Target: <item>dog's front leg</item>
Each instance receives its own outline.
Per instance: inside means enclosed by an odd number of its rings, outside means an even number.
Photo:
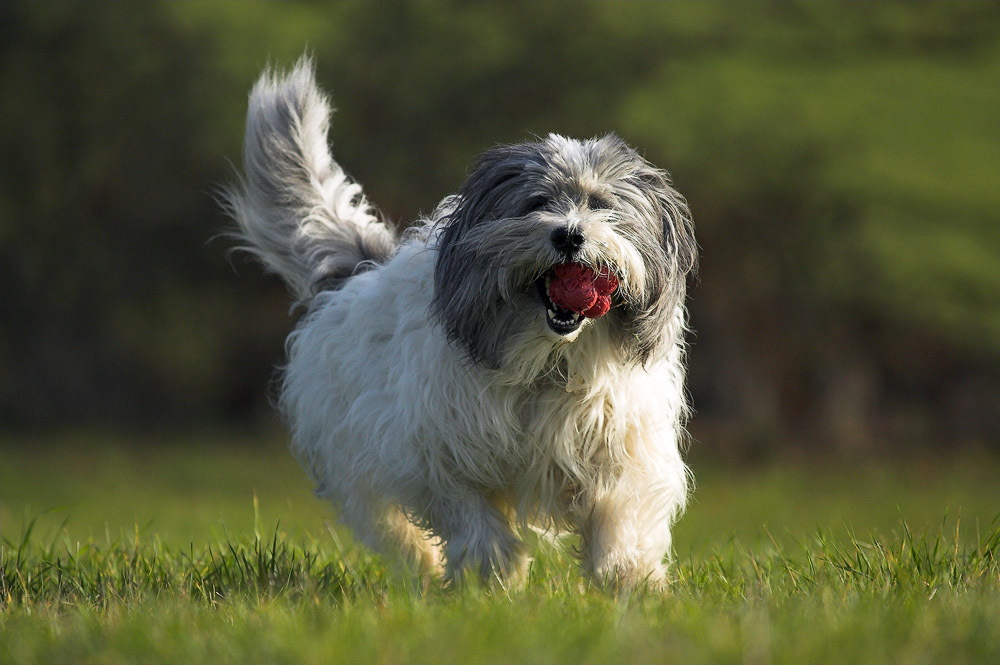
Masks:
[[[665,560],[670,550],[672,522],[682,508],[686,494],[686,481],[682,465],[677,472],[681,475],[672,482],[652,479],[640,470],[627,471],[612,487],[599,490],[593,495],[581,515],[580,525],[582,566],[595,582],[613,590],[622,590],[645,586],[657,589],[665,584]]]
[[[635,504],[637,497],[619,489],[602,494],[594,503],[581,528],[582,545],[581,549],[583,569],[595,582],[612,590],[630,589],[643,585],[661,587],[666,576],[663,560],[669,548],[670,536],[667,526],[649,524],[637,510]],[[651,542],[641,531],[652,528],[666,532],[660,534],[656,542]]]
[[[444,542],[446,558],[445,578],[451,584],[460,584],[465,574],[473,574],[486,583],[498,582],[505,588],[520,586],[526,578],[528,563],[526,547],[513,530],[507,517],[482,494],[472,489],[446,497],[434,497],[429,508],[430,525],[433,532]]]

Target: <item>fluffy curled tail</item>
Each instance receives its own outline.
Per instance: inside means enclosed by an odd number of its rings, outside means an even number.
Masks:
[[[270,270],[284,278],[298,301],[308,301],[319,291],[338,288],[355,273],[387,260],[397,244],[393,232],[377,218],[359,186],[348,177],[332,157],[326,140],[331,110],[327,99],[315,82],[313,62],[304,56],[286,76],[269,70],[260,77],[250,95],[244,143],[244,176],[238,185],[223,192],[224,204],[238,224],[244,249],[257,256]]]

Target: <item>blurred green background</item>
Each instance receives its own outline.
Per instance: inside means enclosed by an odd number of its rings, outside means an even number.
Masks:
[[[581,137],[614,131],[672,174],[693,208],[703,253],[700,282],[692,291],[691,391],[698,415],[691,425],[701,451],[741,462],[779,451],[891,454],[917,446],[1000,450],[1000,3],[931,3],[262,3],[4,2],[0,10],[0,430],[21,433],[85,428],[157,431],[273,426],[271,385],[292,321],[283,287],[240,256],[227,259],[226,221],[214,199],[238,168],[247,91],[268,62],[288,67],[306,48],[316,56],[319,79],[338,105],[331,136],[337,157],[390,219],[402,225],[458,188],[476,152],[554,131]]]

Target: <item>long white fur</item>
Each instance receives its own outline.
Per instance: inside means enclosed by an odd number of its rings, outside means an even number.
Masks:
[[[673,523],[685,506],[689,477],[680,452],[687,406],[684,396],[684,310],[680,303],[666,325],[669,339],[666,350],[644,366],[628,361],[612,342],[604,320],[590,320],[575,334],[561,339],[547,328],[542,306],[512,339],[503,367],[494,370],[470,363],[455,347],[432,312],[439,218],[450,210],[447,199],[435,217],[417,224],[379,264],[339,283],[339,290],[316,289],[328,262],[358,263],[366,259],[353,250],[360,236],[378,247],[395,238],[372,214],[359,188],[330,157],[326,137],[329,107],[314,83],[310,62],[302,61],[286,79],[265,75],[252,92],[247,132],[246,178],[242,190],[230,195],[231,207],[246,239],[268,267],[285,277],[309,310],[290,337],[281,405],[291,424],[293,451],[316,482],[317,493],[333,502],[361,542],[384,552],[399,552],[428,570],[441,570],[453,580],[468,570],[512,584],[524,577],[528,560],[519,532],[528,527],[580,533],[582,566],[595,580],[617,586],[663,582]],[[642,280],[642,258],[615,231],[612,219],[591,230],[597,252],[620,268],[625,296]],[[522,235],[509,249],[514,256],[531,252],[540,240]],[[506,242],[512,238],[478,238],[476,242]]]
[[[353,182],[332,158],[326,141],[331,111],[326,97],[315,84],[311,59],[303,58],[287,77],[266,71],[250,93],[244,149],[245,178],[240,190],[228,192],[225,203],[231,215],[240,222],[246,250],[256,255],[270,270],[284,277],[296,299],[306,301],[330,280],[350,275],[369,261],[386,257],[397,243],[391,230],[377,220],[359,185]]]

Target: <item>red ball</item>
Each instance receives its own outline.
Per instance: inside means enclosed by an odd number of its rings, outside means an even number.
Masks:
[[[591,318],[598,318],[606,314],[610,307],[610,296],[618,286],[617,277],[609,271],[602,270],[600,274],[596,274],[590,267],[581,264],[570,263],[557,265],[554,269],[554,275],[550,284],[548,294],[553,303],[564,308]]]
[[[599,295],[596,300],[594,305],[581,313],[588,318],[599,318],[604,315],[610,310],[611,300],[609,296],[605,295]]]
[[[618,288],[619,284],[617,277],[609,271],[605,272],[606,268],[602,270],[595,278],[593,282],[595,290],[602,296],[609,296]]]

